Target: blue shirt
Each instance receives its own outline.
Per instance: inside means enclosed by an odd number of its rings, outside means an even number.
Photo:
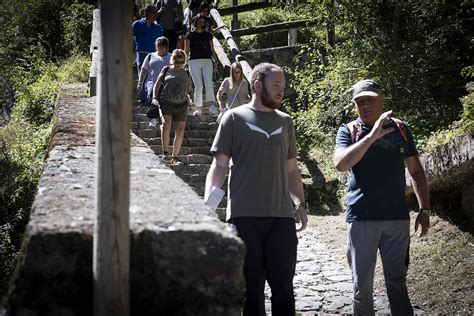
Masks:
[[[406,127],[408,141],[404,140],[396,124],[392,121],[386,128],[394,127],[394,131],[388,134],[373,143],[359,162],[351,168],[347,183],[347,207],[346,218],[347,222],[362,220],[409,220],[409,209],[405,197],[406,180],[404,159],[418,154],[411,135]],[[357,122],[361,124],[362,130],[358,140],[352,141],[349,127],[345,124],[341,125],[337,133],[336,142],[336,148],[345,148],[366,136],[371,131],[372,126],[366,125],[358,117]]]
[[[133,30],[134,46],[134,50],[138,52],[142,52],[147,53],[156,51],[155,44],[155,40],[159,37],[163,35],[163,31],[160,25],[156,22],[149,24],[146,21],[144,17],[140,20],[135,21],[132,25]]]

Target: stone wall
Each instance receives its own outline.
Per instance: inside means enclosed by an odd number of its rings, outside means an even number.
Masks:
[[[238,314],[244,289],[243,273],[244,244],[203,203],[201,198],[168,168],[159,159],[145,143],[132,134],[131,138],[130,253],[130,301],[132,315],[229,315]],[[25,235],[18,266],[7,299],[7,313],[18,315],[92,315],[93,300],[92,247],[95,216],[95,98],[86,98],[86,84],[64,86],[60,92],[57,103],[54,132]]]
[[[447,217],[457,224],[463,229],[473,232],[474,228],[474,147],[473,138],[469,135],[457,138],[447,145],[440,146],[430,155],[421,156],[421,161],[428,177],[430,192],[431,205],[436,214]],[[408,183],[410,187],[410,191],[409,196],[412,207],[416,207],[416,199],[411,188],[411,183]]]

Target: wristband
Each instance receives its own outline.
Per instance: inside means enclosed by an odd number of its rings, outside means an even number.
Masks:
[[[295,210],[301,207],[304,207],[306,210],[306,202],[301,202],[295,205]]]
[[[431,209],[427,208],[420,208],[419,211],[419,213],[423,213],[429,215],[431,214]]]

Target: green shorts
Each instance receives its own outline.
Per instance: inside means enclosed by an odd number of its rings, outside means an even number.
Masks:
[[[159,102],[162,113],[165,116],[171,116],[173,122],[186,121],[187,117],[188,107],[188,101],[186,100],[185,102],[178,104],[173,103],[162,99],[160,99]]]

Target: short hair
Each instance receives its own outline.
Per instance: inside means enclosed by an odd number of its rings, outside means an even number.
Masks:
[[[257,79],[263,82],[267,74],[273,71],[276,71],[283,72],[282,68],[279,66],[275,64],[269,63],[260,63],[254,67],[251,77],[251,85],[252,91],[254,88],[254,83]]]
[[[150,12],[153,11],[157,12],[157,6],[154,4],[147,4],[144,9],[144,11],[145,15]]]
[[[187,56],[184,50],[180,49],[176,49],[174,50],[173,50],[170,61],[171,64],[174,64],[175,60],[178,59],[182,59],[186,61],[186,58]]]
[[[210,4],[207,2],[202,2],[200,6],[200,10],[206,9],[210,10]]]
[[[168,48],[169,46],[169,42],[168,38],[164,36],[161,36],[157,38],[155,42],[155,46],[160,47]]]

